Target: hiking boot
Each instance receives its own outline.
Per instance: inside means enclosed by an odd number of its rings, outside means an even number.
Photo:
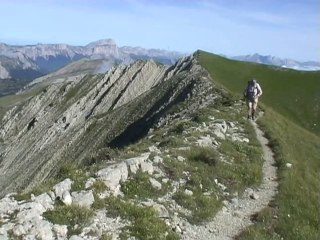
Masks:
[[[251,119],[250,115],[248,115],[247,118],[249,121]]]

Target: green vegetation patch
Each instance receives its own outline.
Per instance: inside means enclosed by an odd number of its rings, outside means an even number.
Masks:
[[[57,174],[56,178],[61,181],[67,178],[70,178],[73,182],[71,191],[80,191],[84,189],[85,189],[85,183],[88,177],[86,173],[87,173],[86,168],[83,168],[78,165],[79,164],[71,163],[67,163],[63,165],[62,165]]]
[[[44,217],[49,221],[55,224],[66,225],[67,225],[68,229],[68,232],[69,236],[74,234],[78,234],[81,233],[81,229],[86,226],[90,223],[94,215],[94,211],[85,207],[81,207],[77,205],[72,205],[68,206],[62,205],[64,206],[56,206],[54,210],[48,211],[43,214]]]
[[[219,181],[229,187],[232,192],[241,192],[247,187],[257,186],[261,183],[262,179],[262,166],[263,162],[262,153],[260,146],[253,143],[249,144],[247,143],[235,142],[228,140],[224,140],[219,148],[220,153],[226,154],[227,152],[226,158],[232,159],[232,163],[230,164],[224,162],[220,162],[217,167],[217,177]]]
[[[148,199],[152,198],[156,198],[163,195],[167,192],[168,192],[169,184],[162,184],[162,188],[160,190],[153,187],[152,186],[149,180],[150,179],[150,175],[146,173],[144,173],[140,170],[138,170],[136,174],[130,179],[123,183],[122,182],[121,189],[123,193],[124,193],[126,197],[131,198]]]
[[[139,206],[133,203],[124,202],[121,198],[111,197],[104,200],[105,206],[108,210],[107,214],[113,217],[119,216],[125,219],[127,219],[131,222],[130,226],[125,227],[121,235],[121,239],[128,239],[129,236],[133,236],[137,239],[142,239],[140,240],[149,239],[173,239],[179,239],[177,235],[170,230],[163,220],[157,217],[157,215],[154,209],[150,207],[145,207]]]
[[[188,221],[191,223],[197,224],[211,219],[212,218],[213,218],[220,208],[221,207],[221,203],[217,198],[215,194],[207,195],[205,195],[200,191],[193,192],[193,195],[189,195],[184,192],[185,191],[179,190],[173,197],[173,198],[178,204],[191,211],[192,215],[188,217]]]

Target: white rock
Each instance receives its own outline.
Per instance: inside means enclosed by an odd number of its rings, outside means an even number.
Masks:
[[[15,210],[19,208],[18,202],[12,198],[8,197],[7,197],[0,199],[0,217],[3,214],[12,214]]]
[[[290,163],[286,163],[286,167],[289,168],[293,167],[292,166],[292,164]]]
[[[46,211],[48,210],[52,210],[54,207],[54,203],[52,199],[47,193],[44,193],[38,196],[34,197],[34,202],[39,203],[44,207]]]
[[[92,190],[88,190],[90,191],[73,192],[72,194],[72,198],[73,204],[75,204],[84,207],[91,207],[91,206],[94,202],[94,198]]]
[[[176,227],[175,225],[174,231],[177,233],[181,234],[182,232],[181,228],[177,225]]]
[[[184,162],[185,160],[185,158],[181,156],[178,156],[177,159],[179,162]]]
[[[150,183],[153,188],[160,190],[162,188],[162,184],[155,179],[150,177],[149,180]]]
[[[162,183],[166,184],[167,182],[168,184],[169,180],[168,178],[164,178],[160,181],[162,181]]]
[[[235,124],[233,122],[229,121],[227,123],[230,127],[231,128],[235,128]]]
[[[62,198],[62,196],[63,192],[68,191],[72,190],[71,189],[71,186],[73,182],[74,181],[72,181],[68,178],[63,181],[57,184],[53,187],[56,197]]]
[[[77,235],[74,235],[70,237],[69,240],[85,240],[83,238]]]
[[[149,149],[149,151],[154,153],[161,154],[161,151],[155,146],[151,146],[147,149]]]
[[[66,238],[67,236],[68,230],[66,225],[60,225],[56,224],[53,226],[53,230],[57,237],[60,238]]]
[[[163,158],[159,156],[155,156],[153,159],[153,162],[156,163],[162,163],[163,162]]]
[[[218,129],[223,133],[225,134],[227,131],[228,127],[226,121],[222,119],[218,119],[214,121],[214,126]]]
[[[17,213],[16,218],[17,222],[20,223],[27,222],[33,219],[41,219],[42,217],[41,215],[47,210],[41,205],[43,204],[32,202],[28,202],[21,205],[20,206],[19,212]]]
[[[6,231],[5,233],[1,234],[0,232],[0,240],[9,240],[7,233]]]
[[[128,159],[125,160],[125,162],[127,165],[131,173],[135,174],[139,169],[141,164],[142,163],[147,161],[149,157],[150,153],[145,153],[141,155],[141,156]]]
[[[158,214],[159,217],[162,218],[169,218],[169,213],[168,211],[163,205],[159,204],[155,204],[152,206]]]
[[[212,147],[213,143],[211,138],[208,136],[203,136],[198,140],[197,141],[197,145],[201,147]]]
[[[191,190],[185,189],[184,193],[189,196],[192,196],[193,194],[193,192]]]
[[[213,132],[216,136],[217,137],[221,139],[225,140],[226,137],[224,132],[219,128],[215,129],[214,128]]]
[[[17,236],[21,236],[27,234],[27,229],[25,229],[25,227],[21,224],[17,224],[17,226],[16,224],[12,230],[14,235]]]
[[[228,188],[226,186],[221,183],[219,183],[217,184],[220,189],[222,189],[222,191],[224,191]]]
[[[86,181],[85,185],[85,189],[87,189],[91,188],[96,181],[96,179],[91,177]]]
[[[122,162],[123,163],[114,164],[97,172],[96,175],[98,179],[102,180],[111,191],[113,191],[117,188],[121,181],[124,182],[128,177],[128,171],[126,163]]]
[[[257,200],[259,197],[255,192],[251,194],[250,197],[251,198],[255,200]]]
[[[69,191],[64,191],[62,195],[61,200],[65,205],[71,205],[72,203],[72,199],[71,195]]]
[[[152,174],[154,170],[152,163],[147,162],[143,162],[142,164],[141,162],[141,171],[143,172],[147,172],[148,174]]]
[[[37,237],[34,239],[47,240],[52,240],[54,239],[53,236],[52,228],[51,224],[47,221],[40,221],[35,223],[30,231],[30,235],[35,236]]]

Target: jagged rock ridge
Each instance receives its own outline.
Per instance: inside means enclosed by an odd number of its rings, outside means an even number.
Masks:
[[[163,116],[165,111],[177,102],[189,99],[198,99],[194,102],[203,102],[212,86],[207,74],[196,62],[197,61],[191,56],[182,59],[170,67],[159,64],[152,61],[138,61],[130,65],[122,65],[113,68],[104,75],[88,75],[81,79],[66,83],[55,83],[43,89],[41,93],[32,98],[23,105],[17,106],[7,112],[1,122],[0,135],[0,173],[0,195],[20,189],[30,188],[37,183],[53,175],[61,164],[69,161],[78,162],[86,161],[101,147],[112,144],[116,146],[135,139],[148,131],[149,127]]]

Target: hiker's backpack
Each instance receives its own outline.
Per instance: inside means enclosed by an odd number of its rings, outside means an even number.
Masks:
[[[258,90],[257,87],[256,83],[255,83],[252,81],[250,81],[247,87],[245,95],[247,99],[251,100],[255,100],[254,99],[256,95]]]

